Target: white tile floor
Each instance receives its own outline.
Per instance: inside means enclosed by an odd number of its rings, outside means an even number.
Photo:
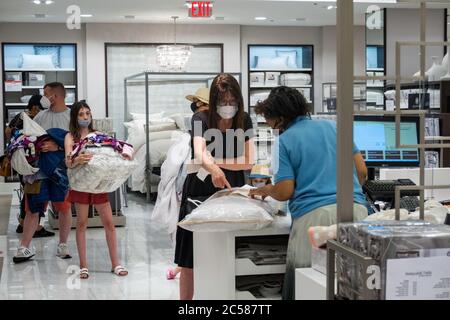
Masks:
[[[73,258],[66,260],[59,259],[55,256],[58,237],[58,232],[54,237],[34,239],[32,243],[37,251],[34,260],[19,264],[13,264],[12,258],[16,251],[19,239],[15,231],[17,224],[17,213],[19,209],[17,200],[13,200],[7,237],[0,238],[0,251],[5,248],[3,270],[0,283],[0,299],[129,299],[178,299],[178,279],[172,280],[166,280],[165,275],[166,270],[169,266],[173,266],[173,249],[169,236],[150,220],[152,205],[145,203],[145,197],[130,195],[128,208],[123,208],[127,221],[126,227],[117,227],[119,253],[122,264],[128,268],[130,274],[126,277],[119,277],[109,272],[111,268],[103,228],[88,229],[87,237],[88,257],[90,276],[88,280],[79,280],[78,276],[69,273],[78,267],[78,258],[75,239],[75,230],[71,232],[68,245]],[[46,228],[50,229],[46,223]]]

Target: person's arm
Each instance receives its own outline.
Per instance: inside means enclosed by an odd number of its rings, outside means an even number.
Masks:
[[[71,133],[67,133],[65,137],[64,143],[65,155],[65,162],[67,167],[69,168],[73,168],[80,164],[84,164],[89,162],[92,157],[92,155],[88,154],[80,154],[75,158],[73,159],[71,154],[73,150],[73,146],[74,142]]]
[[[295,170],[291,161],[288,150],[284,143],[280,141],[278,151],[278,169],[275,175],[275,185],[267,185],[261,188],[255,189],[250,190],[249,196],[253,197],[258,196],[262,197],[263,199],[269,196],[279,201],[285,201],[289,200],[293,196],[295,189],[295,181],[296,177]]]
[[[363,186],[367,178],[367,168],[363,157],[361,153],[359,152],[354,154],[354,161],[358,177],[359,182],[361,186]]]
[[[293,196],[295,188],[295,180],[284,180],[279,182],[274,185],[267,185],[261,188],[250,190],[249,194],[253,199],[256,195],[262,197],[263,199],[269,196],[279,201],[287,201]]]
[[[72,133],[67,133],[64,140],[65,154],[65,162],[67,167],[70,168],[74,167],[74,161],[71,154],[73,150],[73,138],[71,134]]]
[[[231,170],[232,171],[251,170],[254,164],[254,143],[253,139],[249,139],[249,140],[245,142],[245,148],[244,155],[233,159],[229,159],[217,160],[216,162],[219,167],[223,169]]]
[[[12,128],[11,128],[8,126],[5,130],[5,137],[6,141],[9,141],[11,138]]]
[[[231,187],[225,176],[225,175],[221,169],[218,165],[214,163],[214,160],[207,151],[206,146],[206,140],[202,137],[198,136],[194,136],[193,140],[194,156],[195,163],[200,163],[203,168],[211,174],[213,185],[217,188],[225,188],[231,189]]]

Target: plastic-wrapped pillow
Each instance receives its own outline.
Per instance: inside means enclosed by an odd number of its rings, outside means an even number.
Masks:
[[[134,160],[130,161],[125,159],[110,146],[103,146],[99,147],[92,147],[85,149],[86,153],[90,153],[94,155],[88,164],[80,165],[68,170],[68,174],[70,186],[71,189],[82,192],[99,193],[109,193],[116,190],[125,182],[139,164]]]
[[[237,192],[231,193],[227,190],[223,190],[218,192],[201,204],[181,221],[178,225],[187,230],[198,232],[223,232],[241,230],[258,230],[267,226],[273,222],[273,218],[271,214],[276,214],[275,209],[270,206],[267,202],[260,200],[252,199]]]

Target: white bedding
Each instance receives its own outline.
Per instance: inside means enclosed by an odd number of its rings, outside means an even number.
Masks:
[[[137,168],[133,172],[128,181],[128,187],[133,191],[138,191],[142,193],[146,193],[145,176],[145,169],[146,159],[145,161],[146,149],[144,145],[140,149],[135,152],[134,158],[138,164]],[[160,180],[160,177],[152,173],[150,176],[150,182],[152,186],[152,192],[153,190],[153,186],[157,186]]]
[[[176,142],[178,137],[184,133],[188,129],[185,124],[188,114],[180,113],[167,116],[164,112],[149,114],[149,137],[150,167],[160,167],[165,160],[168,151],[172,144]],[[127,143],[133,145],[135,152],[134,158],[138,162],[138,166],[133,173],[128,181],[128,186],[134,191],[146,192],[145,177],[146,151],[145,124],[145,114],[131,113],[131,121],[124,123],[128,133]],[[150,181],[152,192],[156,192],[160,177],[151,173]]]

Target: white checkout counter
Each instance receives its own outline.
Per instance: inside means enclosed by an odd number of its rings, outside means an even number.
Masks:
[[[246,300],[255,299],[257,298],[248,291],[237,291],[236,286],[236,276],[242,276],[285,274],[285,264],[263,265],[256,265],[249,259],[240,259],[236,258],[236,240],[241,237],[274,236],[272,237],[281,236],[286,239],[287,246],[287,237],[290,232],[291,218],[288,214],[287,216],[276,216],[273,223],[269,226],[263,229],[255,231],[211,232],[193,232],[194,261],[194,299],[205,300],[228,300],[241,299]]]

